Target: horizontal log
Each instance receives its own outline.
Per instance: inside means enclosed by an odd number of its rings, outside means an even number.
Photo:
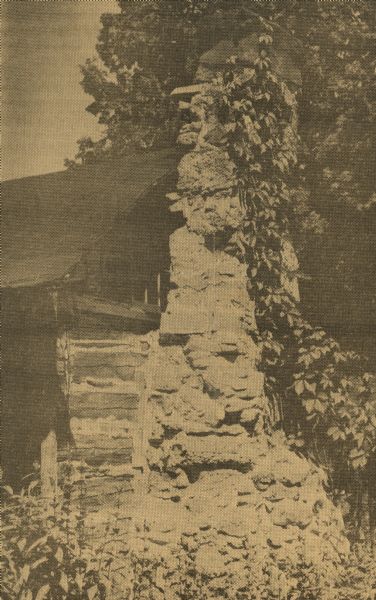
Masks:
[[[126,437],[111,438],[104,435],[74,434],[74,442],[77,449],[84,449],[91,448],[101,450],[124,449],[133,449],[133,440],[132,436]]]
[[[69,401],[69,410],[75,411],[75,410],[87,408],[88,409],[124,409],[133,410],[138,407],[140,400],[140,396],[136,394],[113,393],[108,393],[100,391],[96,392],[92,392],[78,395],[71,394]]]
[[[80,502],[83,502],[87,510],[98,509],[105,506],[107,510],[117,508],[123,513],[130,507],[130,502],[133,495],[133,489],[131,489],[120,491],[114,489],[112,492],[101,492],[85,497],[82,501],[80,498]]]
[[[86,416],[82,418],[72,417],[70,420],[70,428],[73,436],[80,435],[88,435],[93,436],[97,435],[115,438],[122,437],[128,437],[133,429],[133,424],[129,421],[125,419],[115,419],[112,415],[104,418],[103,414],[93,418]]]
[[[69,413],[71,417],[84,418],[86,417],[91,418],[105,417],[112,416],[118,419],[125,419],[132,422],[137,420],[138,413],[137,408],[109,407],[86,405],[74,405],[70,405]]]
[[[129,351],[128,352],[116,351],[112,348],[109,348],[107,352],[103,349],[91,349],[90,351],[81,349],[77,349],[72,352],[73,364],[76,367],[94,367],[103,366],[120,367],[124,366],[133,367],[138,367],[145,363],[146,356],[140,353]]]
[[[102,379],[88,378],[87,381],[79,383],[71,383],[70,392],[73,395],[79,395],[91,393],[105,394],[135,395],[142,393],[144,387],[142,383],[134,381],[126,381],[119,379]]]
[[[130,491],[133,491],[133,484],[131,479],[109,477],[105,476],[106,477],[97,477],[85,479],[81,485],[75,487],[74,494],[76,496],[81,494],[86,497],[90,497],[102,494],[113,494]]]
[[[75,299],[75,303],[77,308],[81,313],[85,313],[115,317],[119,317],[121,319],[143,321],[155,323],[160,318],[160,309],[158,306],[141,303],[135,303],[129,304],[99,299],[92,296],[77,296]]]
[[[110,465],[131,464],[133,450],[131,447],[127,448],[76,448],[72,446],[69,448],[64,448],[59,450],[58,457],[59,461],[83,461],[92,466],[98,466],[106,464]]]
[[[91,366],[80,367],[72,365],[74,366],[71,370],[74,383],[80,383],[85,382],[89,379],[96,379],[100,378],[109,379],[111,378],[120,379],[124,381],[130,381],[134,380],[135,372],[135,367],[121,366],[114,367],[109,365]]]
[[[94,338],[92,337],[84,338],[78,333],[72,332],[71,345],[75,348],[88,349],[95,348],[99,349],[114,348],[126,351],[147,352],[150,348],[150,344],[146,338],[139,334],[128,333],[111,331],[111,337],[107,338],[102,336]],[[90,331],[91,335],[96,332]]]

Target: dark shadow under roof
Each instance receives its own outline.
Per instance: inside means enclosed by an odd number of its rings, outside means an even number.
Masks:
[[[83,251],[111,227],[117,216],[127,215],[143,195],[159,180],[176,170],[178,155],[174,148],[137,154],[71,170],[2,182],[2,288],[31,286],[61,279],[79,261]]]

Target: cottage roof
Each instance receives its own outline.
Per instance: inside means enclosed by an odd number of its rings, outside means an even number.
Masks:
[[[32,286],[61,279],[78,263],[84,251],[104,233],[109,231],[117,216],[126,216],[145,193],[159,180],[176,169],[178,158],[176,150],[165,149],[137,154],[71,170],[7,181],[2,183],[2,288]]]

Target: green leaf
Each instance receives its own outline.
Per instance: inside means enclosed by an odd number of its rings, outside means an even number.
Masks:
[[[305,389],[314,394],[316,393],[316,383],[311,383],[307,381],[304,382],[305,388]]]
[[[306,410],[308,413],[312,413],[315,407],[315,404],[316,400],[314,399],[307,399],[309,400],[305,400],[304,403]]]
[[[332,427],[330,427],[327,431],[327,435],[333,439],[335,441],[339,440],[340,439],[344,441],[346,440],[346,436],[345,432],[344,432],[336,426]]]
[[[93,585],[95,586],[90,587],[87,591],[88,600],[93,600],[95,597],[98,591],[98,589],[97,585]]]
[[[50,585],[48,584],[44,584],[39,590],[35,598],[35,600],[45,600],[50,590]]]
[[[39,538],[27,549],[26,554],[30,554],[30,552],[38,546],[47,542],[47,536],[42,536],[44,537]]]
[[[78,586],[80,591],[83,589],[84,580],[83,579],[83,575],[80,573],[76,573],[75,580]]]
[[[25,539],[27,538],[21,538],[17,543],[17,545],[20,551],[22,552],[24,549],[26,545],[27,540]]]
[[[333,400],[334,404],[338,404],[343,401],[343,397],[340,393],[336,392],[331,392],[330,395],[331,399]]]
[[[27,582],[30,574],[30,565],[28,564],[26,564],[22,567],[20,575],[20,580],[25,583]]]
[[[33,490],[34,489],[39,485],[39,481],[37,479],[36,481],[32,481],[28,487],[28,494],[30,495]]]
[[[33,563],[32,562],[31,569],[35,570],[33,569],[35,569],[39,566],[44,563],[48,561],[47,557],[41,557]]]
[[[296,393],[299,395],[303,394],[305,388],[303,380],[297,380],[294,385]]]
[[[69,589],[69,587],[68,578],[65,572],[62,572],[61,575],[59,583],[59,585],[63,590],[64,592],[68,593]]]
[[[59,546],[56,551],[55,556],[56,559],[59,564],[62,563],[64,556],[64,554],[62,548]]]
[[[314,409],[318,412],[323,414],[325,411],[325,405],[318,399],[316,399],[314,403]]]

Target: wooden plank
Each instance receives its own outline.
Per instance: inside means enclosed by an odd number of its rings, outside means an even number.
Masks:
[[[57,488],[57,440],[55,431],[51,430],[43,440],[41,444],[41,494],[43,499],[51,499],[55,497]]]
[[[105,464],[115,465],[122,464],[131,464],[132,452],[132,448],[76,448],[72,445],[71,447],[62,449],[59,452],[59,461],[80,460],[86,461],[88,465],[98,466]]]
[[[106,436],[82,434],[74,434],[74,441],[77,449],[83,449],[94,448],[100,450],[125,449],[133,449],[133,436],[126,437],[112,438]]]
[[[100,349],[92,348],[90,349],[74,349],[72,352],[73,363],[79,367],[110,366],[114,367],[121,366],[137,367],[142,365],[146,361],[147,355],[136,352],[114,351],[112,348],[108,349]]]
[[[77,383],[85,380],[90,377],[105,378],[111,378],[116,376],[116,371],[113,367],[106,365],[95,366],[89,367],[82,367],[73,365],[70,370],[73,377],[73,381]]]
[[[78,296],[75,298],[76,306],[80,312],[87,313],[100,314],[115,317],[119,317],[123,319],[138,320],[154,322],[158,321],[160,317],[160,310],[158,306],[154,305],[146,305],[142,303],[135,303],[129,304],[100,299],[90,296]]]
[[[115,407],[97,407],[99,406],[92,407],[91,405],[87,406],[74,406],[70,405],[70,409],[69,412],[71,417],[84,418],[92,418],[113,416],[117,419],[125,419],[131,422],[135,422],[137,418],[137,410],[133,408]]]
[[[162,274],[158,273],[157,278],[157,303],[160,310],[161,308],[161,275]]]
[[[139,401],[139,395],[134,394],[112,393],[104,393],[100,391],[92,393],[94,392],[77,395],[71,395],[69,402],[69,409],[73,410],[86,408],[89,409],[123,408],[124,409],[133,410],[137,408]]]
[[[138,381],[129,381],[120,379],[102,380],[96,380],[89,378],[84,382],[71,384],[70,391],[71,395],[76,396],[88,394],[103,394],[131,396],[136,396],[142,393],[144,385]]]
[[[94,418],[86,416],[82,418],[71,417],[70,422],[70,428],[74,438],[78,435],[103,436],[106,438],[126,438],[130,436],[134,427],[133,423],[125,419],[116,419],[111,415],[107,417],[101,415],[98,417],[94,417]]]
[[[133,495],[133,488],[128,488],[120,491],[115,488],[111,491],[101,492],[84,496],[85,507],[89,510],[98,509],[105,506],[106,510],[113,509],[117,507],[121,507],[121,512],[123,513],[125,507],[129,507],[131,499]]]

